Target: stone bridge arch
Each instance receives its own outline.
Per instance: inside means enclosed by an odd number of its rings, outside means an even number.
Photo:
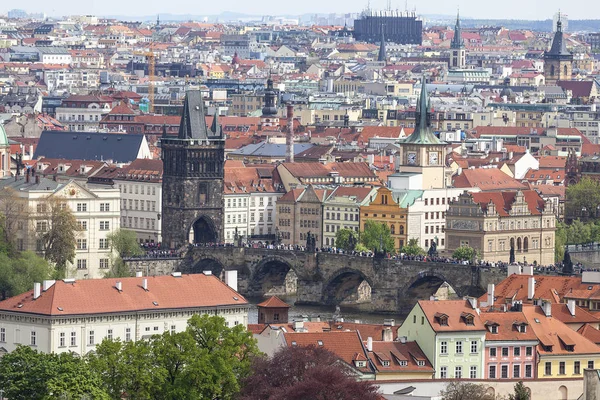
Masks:
[[[223,280],[223,272],[225,271],[226,267],[220,259],[211,255],[202,254],[197,260],[193,261],[187,272],[192,274],[201,273],[205,271],[211,271],[212,274]]]
[[[300,272],[295,263],[280,255],[268,255],[257,262],[248,269],[246,269],[241,273],[249,275],[247,292],[251,296],[264,296],[270,294],[282,295],[294,293],[296,292],[297,279]]]
[[[371,301],[371,291],[374,286],[374,280],[360,269],[345,267],[336,271],[326,282],[323,286],[322,295],[322,303],[329,305],[338,305],[344,302],[352,302],[357,303]]]

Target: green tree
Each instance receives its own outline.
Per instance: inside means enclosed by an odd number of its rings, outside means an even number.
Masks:
[[[368,220],[365,224],[364,230],[361,234],[361,243],[373,252],[378,252],[383,251],[387,253],[395,253],[395,244],[389,226],[383,223]]]
[[[138,242],[136,234],[134,231],[124,229],[120,229],[106,235],[110,245],[114,252],[111,258],[111,269],[103,276],[107,278],[126,277],[131,276],[131,271],[123,259],[129,257],[134,257],[143,254],[143,251]]]
[[[80,399],[110,399],[101,386],[101,382],[90,369],[85,361],[74,353],[50,354],[38,352],[27,346],[19,346],[16,350],[3,356],[0,360],[0,386],[4,391],[4,396],[13,400],[47,400],[59,398]]]
[[[520,381],[514,385],[514,394],[509,394],[509,400],[530,400],[530,395],[522,381]]]
[[[73,262],[75,257],[76,243],[76,237],[80,229],[77,221],[73,213],[64,200],[59,198],[48,197],[45,202],[40,203],[41,207],[39,212],[35,215],[36,221],[45,221],[47,224],[47,230],[38,232],[38,237],[41,241],[44,252],[44,257],[55,265],[55,271],[57,279],[63,279],[66,275],[67,264]]]
[[[17,246],[16,241],[17,236],[13,234],[18,228],[19,223],[29,220],[30,214],[26,199],[20,197],[14,189],[10,188],[6,188],[0,191],[0,252],[7,252],[12,255],[16,253]]]
[[[487,393],[486,388],[482,385],[457,381],[453,381],[447,384],[446,389],[442,390],[440,394],[441,394],[443,400],[494,400],[494,396]]]
[[[583,177],[581,181],[574,185],[569,185],[566,190],[566,199],[565,214],[568,219],[580,218],[596,218],[599,211],[598,207],[600,204],[600,182],[586,177]]]
[[[420,247],[418,240],[419,239],[411,238],[413,239],[409,239],[408,243],[404,246],[402,247],[401,252],[408,255],[423,255],[426,253],[424,249]]]
[[[53,270],[49,263],[44,259],[31,252],[23,252],[11,257],[8,253],[0,253],[0,300],[14,296],[32,289],[34,282],[41,282],[51,277]]]
[[[122,258],[134,257],[143,254],[143,251],[140,246],[138,242],[136,234],[134,231],[123,229],[119,229],[112,232],[107,235],[111,248]]]
[[[567,244],[567,233],[568,229],[567,225],[563,222],[557,222],[556,226],[555,237],[555,261],[559,261],[563,259],[564,255],[565,247]]]
[[[344,228],[336,232],[335,245],[338,248],[340,248],[346,251],[351,251],[355,250],[358,239],[357,235],[354,230]]]
[[[452,253],[452,257],[458,260],[469,261],[473,261],[477,255],[477,251],[471,247],[467,245],[463,245],[458,248]]]

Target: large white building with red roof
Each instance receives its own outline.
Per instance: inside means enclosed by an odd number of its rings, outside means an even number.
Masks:
[[[205,314],[223,316],[228,326],[242,324],[247,325],[249,304],[245,298],[212,274],[183,275],[178,272],[165,276],[80,280],[69,279],[36,283],[33,290],[10,298],[0,302],[0,354],[13,351],[18,345],[26,345],[42,352],[73,352],[83,355],[92,351],[106,338],[125,341],[135,341],[149,338],[153,335],[168,332],[179,332],[185,330],[187,321],[194,314]]]

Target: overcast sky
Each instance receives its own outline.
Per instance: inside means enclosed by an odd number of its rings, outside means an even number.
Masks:
[[[224,11],[233,11],[257,15],[269,15],[319,13],[343,13],[360,12],[367,5],[367,0],[304,0],[300,1],[264,0],[223,0],[219,1],[203,0],[145,0],[141,1],[103,0],[86,0],[82,1],[68,0],[26,0],[22,2],[4,2],[0,11],[5,12],[12,8],[21,8],[28,12],[43,12],[52,16],[79,14],[141,16],[163,13],[203,15],[210,14],[218,14]],[[515,0],[490,1],[472,0],[428,0],[422,1],[408,0],[409,9],[416,7],[417,14],[455,14],[458,6],[465,17],[498,19],[550,19],[559,8],[572,19],[600,19],[600,2],[585,0],[573,0],[566,3],[559,0],[533,0],[529,1]],[[372,9],[386,8],[387,0],[371,0]],[[405,9],[405,1],[391,0],[392,8]]]

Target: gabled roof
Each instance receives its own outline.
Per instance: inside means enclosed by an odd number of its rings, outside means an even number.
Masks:
[[[276,296],[271,296],[273,297],[270,297],[266,300],[258,304],[257,303],[257,307],[266,308],[290,308],[290,305],[289,305]]]
[[[127,163],[136,159],[139,153],[145,139],[144,135],[135,135],[85,132],[59,131],[42,131],[33,159],[42,157],[58,159],[79,160],[87,160],[106,161],[111,160],[118,163]]]
[[[477,331],[484,331],[485,327],[480,317],[473,308],[468,300],[457,300],[439,301],[421,300],[417,304],[420,306],[433,330],[437,332]],[[463,313],[468,313],[473,315],[473,325],[467,325],[462,316]],[[437,318],[435,314],[443,314],[447,316],[447,325],[441,325],[439,315]]]
[[[583,325],[576,331],[580,334],[592,342],[596,344],[600,344],[600,330],[599,330],[595,328],[590,324],[587,323]]]
[[[488,330],[486,333],[486,341],[537,341],[537,337],[532,329],[526,327],[525,332],[519,332],[516,325],[527,324],[527,320],[522,312],[512,312],[485,312],[480,315],[481,319],[486,321],[485,326],[496,325],[497,327],[497,333],[492,333]]]
[[[496,168],[477,168],[475,169],[470,169],[462,170],[462,173],[453,177],[453,186],[459,188],[479,188],[483,191],[490,190],[525,189],[528,187]]]
[[[494,204],[497,213],[501,216],[508,216],[516,197],[519,192],[509,191],[497,191],[493,192],[481,192],[471,193],[474,202],[479,203],[483,211],[487,211],[490,203]],[[529,212],[533,215],[540,215],[544,207],[545,202],[535,190],[526,190],[521,191],[527,204]]]
[[[367,353],[371,361],[379,373],[397,373],[404,372],[408,373],[433,372],[434,368],[417,343],[413,341],[404,343],[397,341],[373,341],[373,351]],[[389,361],[389,366],[383,366],[383,360]],[[418,361],[423,361],[426,363],[422,366],[418,365]],[[407,366],[401,366],[400,361],[406,362]]]
[[[287,346],[309,346],[322,347],[338,356],[341,360],[356,368],[354,361],[358,360],[357,356],[366,357],[365,350],[360,336],[357,331],[329,331],[331,332],[299,333],[284,333]],[[363,372],[372,372],[367,363],[367,367],[357,369]]]
[[[104,314],[140,311],[240,305],[248,305],[247,300],[216,277],[211,275],[195,274],[178,276],[165,276],[78,280],[71,284],[60,279],[46,291],[42,291],[41,296],[34,300],[32,290],[0,302],[0,311],[7,311],[17,313],[58,316]],[[148,291],[142,288],[143,279],[147,279]],[[115,284],[121,282],[122,290],[118,291]]]

